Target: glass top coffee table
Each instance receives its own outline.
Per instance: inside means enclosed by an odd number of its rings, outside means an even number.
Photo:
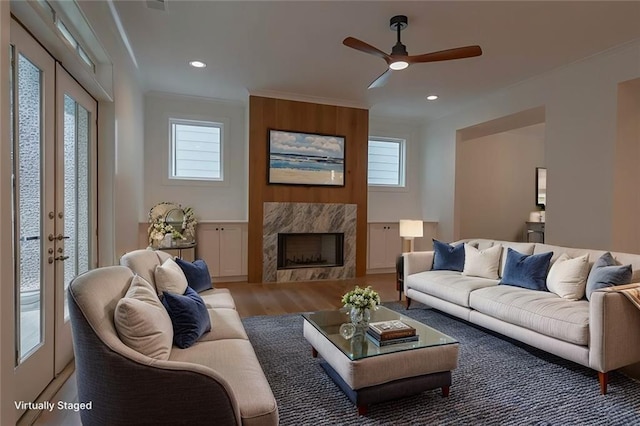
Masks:
[[[340,325],[349,322],[349,312],[346,308],[338,310],[312,312],[303,314],[304,319],[313,326],[328,340],[352,360],[354,360],[402,351],[459,343],[454,339],[424,324],[382,306],[375,310],[371,312],[371,322],[399,320],[415,328],[420,340],[412,342],[398,343],[379,347],[364,336],[363,342],[367,344],[354,347],[353,339],[345,339],[340,333]],[[360,336],[353,336],[357,339]]]
[[[419,393],[431,389],[441,388],[443,396],[448,396],[451,383],[451,371],[457,367],[458,353],[458,341],[427,325],[384,307],[379,307],[371,313],[371,322],[399,320],[415,328],[420,340],[404,343],[399,343],[379,347],[362,334],[346,340],[340,333],[340,326],[350,321],[347,309],[303,313],[303,334],[312,347],[312,355],[316,358],[319,354],[325,360],[321,364],[327,373],[358,408],[359,414],[365,414],[369,404],[385,401]]]

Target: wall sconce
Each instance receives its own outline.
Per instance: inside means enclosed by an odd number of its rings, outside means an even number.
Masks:
[[[403,253],[412,252],[413,248],[414,238],[419,237],[423,237],[423,222],[420,220],[400,220],[399,227],[399,233],[401,238],[403,239],[402,250]]]

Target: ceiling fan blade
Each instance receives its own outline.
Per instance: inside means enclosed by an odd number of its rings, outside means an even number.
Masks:
[[[381,87],[386,84],[386,82],[391,74],[392,74],[392,70],[391,69],[387,69],[387,70],[372,82],[368,87],[368,89],[376,88]]]
[[[388,61],[389,55],[374,47],[362,41],[352,37],[348,37],[343,40],[343,44],[346,46],[360,51],[366,53],[379,57]]]
[[[442,61],[459,59],[473,57],[482,55],[482,50],[480,46],[474,45],[434,52],[421,55],[416,55],[407,57],[407,62],[412,63],[418,63]]]

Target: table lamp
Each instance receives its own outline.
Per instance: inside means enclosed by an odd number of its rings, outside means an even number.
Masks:
[[[423,236],[423,222],[420,220],[400,220],[399,226],[399,230],[400,236],[403,240],[402,249],[402,253],[413,252],[413,242],[414,238]]]

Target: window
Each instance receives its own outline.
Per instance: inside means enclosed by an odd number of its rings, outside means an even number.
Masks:
[[[401,139],[374,137],[370,137],[368,144],[368,185],[372,186],[401,187],[405,187],[405,167],[404,162],[405,152],[405,140]]]
[[[57,14],[55,10],[47,0],[38,0],[38,2],[45,11],[49,17],[54,23],[59,33],[74,50],[83,62],[90,68],[93,73],[95,73],[95,64],[86,51],[80,44],[76,38],[63,22]]]
[[[219,123],[187,120],[170,119],[171,144],[170,167],[170,179],[212,180],[223,181],[222,155],[223,135],[223,124]]]

